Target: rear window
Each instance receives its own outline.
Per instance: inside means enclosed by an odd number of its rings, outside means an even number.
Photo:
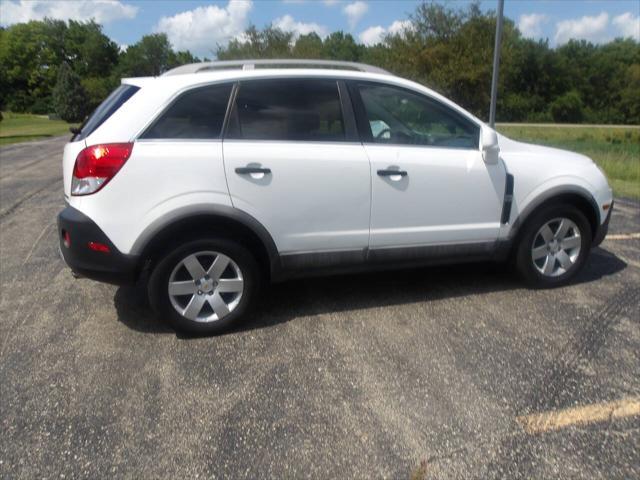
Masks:
[[[218,84],[192,89],[178,97],[162,114],[140,137],[144,139],[219,139],[221,133],[232,85],[228,84]]]
[[[97,129],[103,123],[140,89],[138,86],[122,84],[111,93],[96,109],[80,128],[80,132],[73,137],[72,141],[79,141],[84,139]]]
[[[279,79],[275,80],[258,80],[242,82],[236,100],[230,120],[228,137],[235,139],[258,140],[311,141],[345,141],[345,134],[339,93],[336,80],[324,79]]]

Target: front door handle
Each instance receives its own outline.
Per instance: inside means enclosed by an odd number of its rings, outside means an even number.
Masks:
[[[379,169],[381,170],[377,170],[377,175],[384,177],[394,176],[398,176],[404,177],[408,175],[407,171],[402,170],[386,169]]]
[[[260,174],[258,173],[266,174],[270,174],[271,172],[270,168],[256,167],[239,167],[234,170],[238,174]]]

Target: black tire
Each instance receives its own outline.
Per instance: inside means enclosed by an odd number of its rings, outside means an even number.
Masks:
[[[592,230],[589,222],[583,213],[577,208],[568,204],[557,204],[543,207],[528,219],[519,237],[515,252],[515,263],[516,269],[523,280],[530,286],[534,288],[552,288],[567,284],[583,267],[591,249],[592,239]],[[545,224],[557,218],[568,218],[576,225],[580,233],[580,250],[574,263],[565,272],[555,276],[543,275],[536,267],[533,260],[532,251],[537,234]]]
[[[174,249],[157,263],[150,276],[148,286],[148,292],[150,303],[161,319],[165,320],[178,331],[194,335],[212,335],[221,333],[228,330],[239,323],[257,300],[261,284],[261,277],[258,265],[252,254],[243,246],[224,238],[193,240]],[[220,319],[206,322],[191,320],[180,314],[172,304],[168,291],[170,277],[180,262],[191,254],[205,251],[218,252],[230,258],[240,269],[244,283],[243,290],[238,303],[231,311]]]

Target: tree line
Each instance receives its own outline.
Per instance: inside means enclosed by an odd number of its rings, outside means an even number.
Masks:
[[[212,46],[212,55],[221,60],[252,58],[302,58],[343,60],[369,63],[428,86],[450,98],[481,118],[488,118],[493,50],[496,18],[494,12],[483,12],[476,3],[460,10],[425,2],[417,7],[404,30],[386,36],[377,44],[368,46],[357,42],[350,34],[339,31],[322,38],[314,33],[299,36],[270,26],[260,29],[251,25],[240,39],[235,39],[223,46]],[[100,25],[92,21],[86,22],[44,20],[14,25],[0,31],[0,107],[19,112],[46,113],[63,108],[70,103],[78,106],[71,114],[80,118],[97,105],[119,82],[121,77],[156,75],[176,66],[199,60],[188,51],[174,51],[164,34],[145,35],[139,42],[123,50],[103,33]],[[614,40],[600,45],[574,40],[553,49],[547,41],[524,38],[512,20],[504,18],[497,114],[498,121],[506,121],[640,124],[640,43],[630,38]]]

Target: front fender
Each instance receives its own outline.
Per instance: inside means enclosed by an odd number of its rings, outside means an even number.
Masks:
[[[567,175],[555,177],[544,182],[536,187],[528,193],[524,195],[518,195],[517,176],[515,180],[516,185],[515,190],[514,200],[509,223],[506,227],[505,235],[512,239],[531,213],[532,213],[541,205],[551,199],[562,195],[571,194],[578,195],[589,203],[592,207],[596,216],[597,224],[600,225],[603,221],[603,212],[591,191],[595,190],[592,185],[581,177]]]

